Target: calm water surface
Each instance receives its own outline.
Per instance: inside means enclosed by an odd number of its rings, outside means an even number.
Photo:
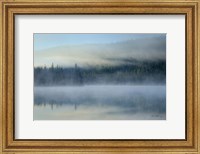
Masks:
[[[43,87],[34,87],[34,120],[166,120],[166,86],[126,86],[128,85],[111,86],[79,86]]]

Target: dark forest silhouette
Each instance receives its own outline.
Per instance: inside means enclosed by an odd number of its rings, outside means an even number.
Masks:
[[[165,84],[166,80],[166,61],[162,60],[157,61],[138,61],[137,64],[124,64],[116,66],[97,66],[81,68],[76,63],[74,67],[64,67],[56,66],[55,68],[53,62],[51,67],[34,67],[34,82],[35,86],[39,86],[62,85],[73,85],[96,84],[132,84]]]

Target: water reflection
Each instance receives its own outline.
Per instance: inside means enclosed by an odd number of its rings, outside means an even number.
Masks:
[[[149,120],[166,119],[166,90],[165,86],[76,86],[72,87],[34,87],[34,120],[107,120]]]

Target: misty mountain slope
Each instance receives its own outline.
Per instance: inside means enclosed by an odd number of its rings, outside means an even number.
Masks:
[[[128,59],[145,60],[166,60],[166,40],[165,36],[158,36],[160,37],[148,38],[142,38],[138,39],[112,43],[106,44],[92,44],[72,45],[68,45],[51,48],[39,51],[34,53],[34,63],[40,66],[44,66],[45,65],[49,66],[53,63],[57,65],[69,67],[67,66],[74,66],[75,63],[78,63],[81,67],[89,65],[116,65],[124,63],[124,59]]]

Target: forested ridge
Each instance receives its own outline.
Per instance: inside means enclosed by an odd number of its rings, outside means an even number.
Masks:
[[[123,64],[115,66],[96,66],[80,67],[76,63],[74,67],[66,67],[56,66],[52,63],[52,67],[34,67],[34,85],[37,86],[63,85],[73,85],[96,84],[165,84],[166,80],[166,60],[160,60],[152,61],[138,61],[134,63],[128,64]]]

